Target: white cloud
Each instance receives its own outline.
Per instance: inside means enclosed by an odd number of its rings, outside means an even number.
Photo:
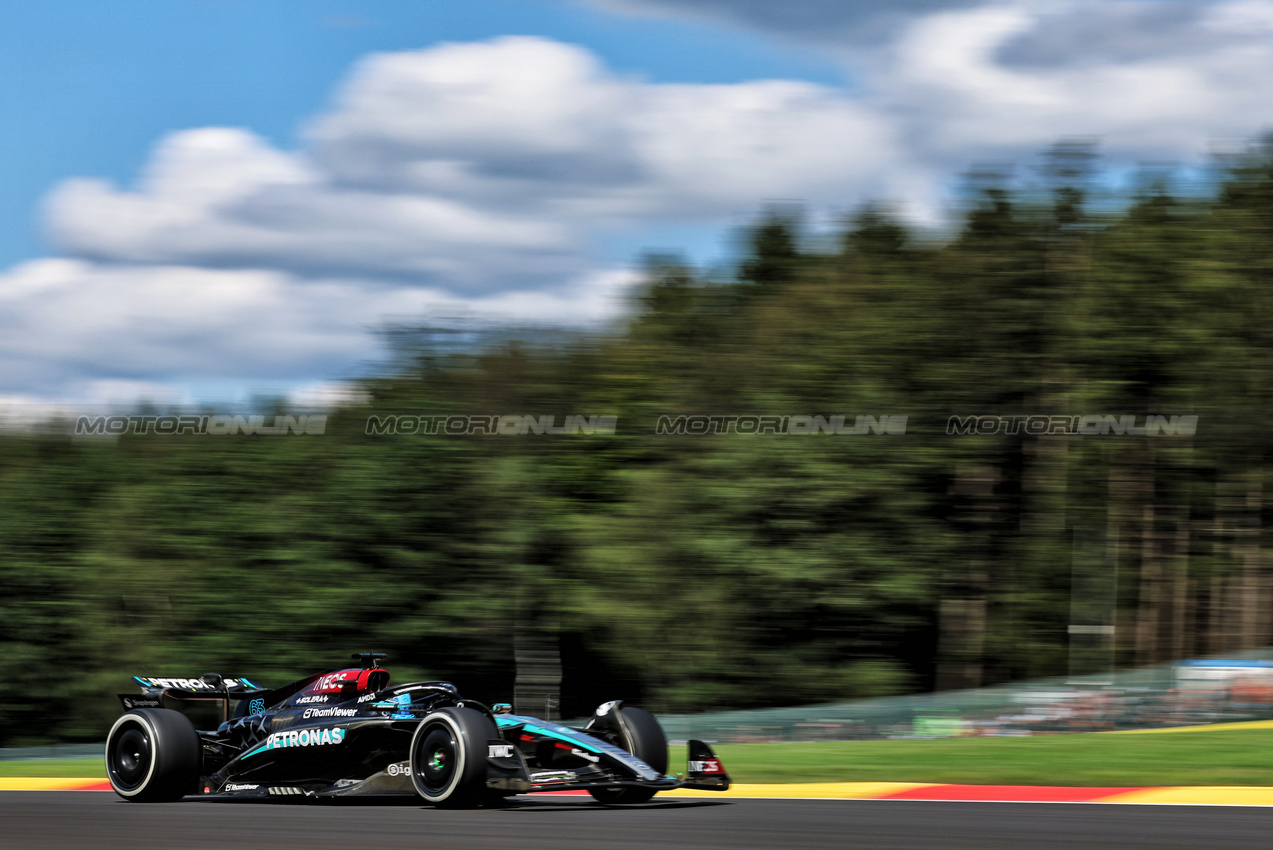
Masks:
[[[415,52],[374,55],[362,60],[338,96],[336,109],[315,121],[311,129],[315,157],[337,181],[393,192],[414,191],[485,200],[525,194],[532,205],[544,200],[530,187],[543,186],[556,198],[588,184],[607,186],[644,179],[631,139],[640,87],[611,75],[584,49],[538,38],[506,37],[487,42],[443,45]]]
[[[1197,160],[1214,138],[1251,137],[1273,124],[1273,2],[1262,0],[911,0],[902,3],[870,4],[847,0],[579,0],[612,10],[716,21],[743,27],[816,52],[845,66],[861,93],[856,105],[881,120],[901,146],[896,160],[947,178],[973,162],[993,158],[1027,159],[1062,137],[1099,137],[1106,152],[1127,162],[1149,159]]]
[[[248,384],[293,379],[300,385],[309,376],[349,373],[354,366],[384,355],[373,331],[389,319],[413,321],[430,311],[461,312],[549,324],[601,321],[617,315],[633,275],[621,269],[586,275],[554,290],[457,298],[441,291],[412,287],[369,287],[357,280],[307,279],[279,271],[222,269],[161,265],[107,265],[79,260],[43,260],[25,263],[0,276],[0,373],[8,377],[4,391],[16,398],[109,403],[128,396],[178,404],[190,385],[233,377]]]
[[[944,12],[916,19],[892,47],[876,60],[879,83],[871,99],[906,122],[911,156],[918,161],[949,163],[951,167],[990,155],[1024,158],[1063,136],[1099,137],[1106,152],[1131,161],[1169,157],[1184,162],[1202,156],[1211,138],[1257,134],[1273,115],[1273,46],[1266,39],[1197,37],[1199,11],[1166,19],[1150,16],[1160,4],[1082,0],[1041,12],[1017,4]],[[1151,20],[1156,30],[1135,49],[1121,54],[1115,42],[1137,40],[1117,25]],[[1072,35],[1073,62],[1037,58],[1065,52],[1048,46],[1065,31]],[[1208,10],[1223,20],[1226,5]]]
[[[650,84],[610,74],[584,49],[538,38],[509,37],[478,44],[449,45],[411,53],[378,55],[363,61],[339,97],[337,108],[312,125],[313,156],[337,182],[389,191],[414,191],[588,222],[597,216],[630,224],[635,218],[726,214],[768,195],[805,192],[821,199],[876,186],[880,166],[890,160],[891,139],[882,120],[834,89],[793,81],[765,81],[723,85]]]
[[[671,86],[651,92],[642,117],[641,147],[656,179],[648,189],[650,214],[668,215],[677,209],[692,209],[706,216],[755,207],[762,198],[801,197],[813,203],[852,203],[866,195],[890,191],[890,179],[903,163],[897,156],[897,146],[887,122],[867,108],[832,90],[804,82],[768,81],[736,86]]]
[[[1260,37],[1273,30],[1273,3],[1268,0],[1236,0],[1238,1],[1219,5],[1204,16],[1203,24],[1207,28],[1221,33]]]
[[[46,202],[49,235],[67,253],[89,258],[134,263],[170,263],[286,269],[312,273],[411,276],[431,285],[460,289],[498,286],[502,274],[553,276],[574,270],[575,249],[559,224],[503,214],[429,194],[383,193],[334,186],[302,156],[274,150],[245,130],[209,128],[173,134],[159,145],[136,192],[119,191],[103,181],[71,180],[59,187]]]
[[[47,398],[109,386],[143,388],[229,379],[311,382],[346,373],[378,352],[372,329],[387,317],[410,320],[428,310],[465,310],[518,322],[579,323],[615,317],[634,275],[594,248],[612,237],[694,224],[735,222],[769,199],[803,199],[818,213],[880,198],[930,222],[939,218],[943,183],[977,160],[1028,157],[1063,136],[1094,135],[1117,157],[1191,160],[1215,137],[1250,137],[1273,119],[1273,1],[1164,4],[1130,0],[910,4],[893,10],[886,40],[832,42],[810,20],[855,5],[792,0],[787,4],[743,3],[727,14],[836,55],[854,68],[855,92],[784,79],[723,85],[657,84],[614,73],[583,48],[539,38],[511,37],[367,57],[355,67],[328,110],[311,121],[300,150],[280,150],[245,129],[203,127],[161,139],[136,185],[125,189],[100,180],[69,180],[51,192],[44,209],[48,232],[67,258],[26,263],[0,276],[0,393]],[[727,15],[715,0],[659,0],[658,7]]]
[[[774,195],[836,202],[883,189],[894,146],[884,121],[839,92],[802,82],[768,81],[713,86],[653,85],[611,74],[584,49],[538,38],[510,37],[474,44],[452,44],[406,53],[374,55],[358,65],[331,111],[312,122],[307,150],[280,152],[246,131],[217,128],[178,133],[161,142],[136,189],[126,192],[101,181],[71,180],[54,191],[46,204],[47,232],[68,254],[107,261],[282,269],[305,274],[391,276],[462,294],[544,288],[585,270],[588,238],[601,230],[727,216]]]

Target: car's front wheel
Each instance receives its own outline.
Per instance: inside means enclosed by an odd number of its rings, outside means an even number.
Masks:
[[[129,711],[118,718],[108,734],[105,756],[108,777],[113,789],[124,799],[137,802],[168,802],[177,800],[196,789],[201,765],[202,747],[199,736],[192,723],[185,715],[173,710],[148,708]]]
[[[611,740],[625,750],[643,761],[660,774],[665,774],[668,766],[668,743],[662,728],[654,716],[645,710],[635,707],[616,704],[607,711],[606,723],[602,724],[602,728],[609,728]],[[656,790],[637,786],[616,786],[589,789],[589,793],[600,802],[608,804],[629,804],[646,802],[654,796]]]
[[[430,804],[442,807],[458,807],[476,805],[488,799],[486,787],[486,760],[488,740],[501,737],[496,725],[487,715],[473,709],[448,707],[430,713],[423,718],[414,733],[409,753],[411,776],[416,791]]]

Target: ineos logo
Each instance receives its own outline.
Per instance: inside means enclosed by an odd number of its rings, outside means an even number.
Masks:
[[[319,692],[335,690],[340,688],[345,679],[345,673],[336,673],[321,676],[314,685],[313,690]]]

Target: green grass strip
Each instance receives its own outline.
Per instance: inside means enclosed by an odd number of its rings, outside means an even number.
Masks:
[[[44,777],[105,779],[105,771],[104,758],[16,761],[0,761],[0,776],[9,777]]]
[[[1273,785],[1273,730],[1260,730],[1183,732],[1167,735],[1074,734],[1015,738],[963,738],[953,739],[721,745],[715,748],[735,783],[774,783],[852,781],[899,781],[936,783],[1101,786],[1218,785]],[[684,771],[684,751],[674,747],[670,770]]]

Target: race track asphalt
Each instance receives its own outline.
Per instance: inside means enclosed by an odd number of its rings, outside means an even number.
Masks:
[[[752,850],[756,848],[888,848],[892,850],[1103,850],[1107,848],[1273,848],[1273,808],[1096,804],[1044,804],[851,800],[669,799],[635,807],[607,808],[581,798],[528,797],[506,808],[459,811],[434,810],[417,805],[317,804],[310,802],[192,800],[173,804],[133,805],[108,792],[13,792],[0,792],[0,846],[7,848],[94,848],[128,850],[194,848],[356,850],[384,847],[488,848],[492,850],[685,848],[689,850]]]

